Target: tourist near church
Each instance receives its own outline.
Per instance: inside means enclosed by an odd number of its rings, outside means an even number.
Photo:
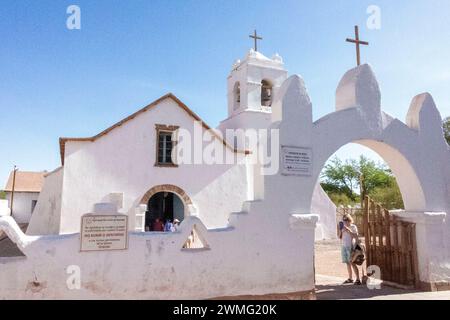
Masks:
[[[371,7],[368,24],[347,23],[332,33],[338,39],[332,50],[314,52],[315,45],[303,46],[303,52],[290,51],[285,36],[277,38],[271,28],[283,21],[261,26],[271,37],[256,28],[237,27],[241,34],[227,33],[226,39],[243,49],[228,48],[228,53],[217,53],[225,44],[203,43],[211,49],[199,60],[187,61],[197,42],[182,50],[182,43],[152,42],[152,53],[159,56],[148,61],[150,73],[137,71],[152,82],[136,100],[125,95],[119,103],[127,106],[117,118],[101,107],[119,96],[99,83],[113,74],[115,62],[135,72],[142,52],[133,46],[110,61],[109,71],[85,73],[85,89],[77,93],[78,110],[52,109],[54,126],[43,132],[32,128],[7,138],[16,150],[27,148],[21,135],[38,144],[58,146],[45,149],[49,160],[24,151],[1,157],[0,173],[5,175],[4,187],[0,193],[0,299],[135,299],[158,300],[256,299],[322,300],[329,299],[450,299],[450,126],[448,102],[423,90],[407,95],[417,87],[436,92],[447,74],[435,76],[441,80],[429,83],[421,78],[390,83],[386,97],[377,70],[385,77],[391,71],[379,61],[397,58],[384,56],[371,65],[364,57],[386,39],[373,35],[370,26],[377,23],[377,7]],[[64,35],[87,46],[76,50],[87,59],[111,59],[107,53],[91,41],[110,41],[99,35],[89,17],[91,8],[82,4],[67,7]],[[335,76],[302,77],[302,65],[314,64],[304,60],[318,53],[323,60],[345,60],[336,64]],[[185,89],[200,79],[209,77],[202,64],[218,65],[219,84],[209,82],[210,88],[199,95],[209,109],[199,108],[198,93]],[[409,106],[396,106],[405,115],[402,119],[387,112],[387,101],[397,95],[409,101]],[[171,64],[194,71],[181,79],[157,73]],[[6,40],[6,60],[19,69],[14,53],[22,50],[20,45]],[[37,86],[57,85],[48,66],[48,74],[35,73]],[[207,313],[207,309],[191,309],[181,303],[176,314]],[[119,4],[133,25],[135,4]],[[69,92],[55,89],[53,98],[38,95],[32,99],[54,101]],[[317,118],[316,101],[335,103]],[[110,32],[120,35],[115,45],[137,35],[114,29]],[[28,62],[30,69],[42,62],[36,50],[36,59]],[[172,18],[162,5],[161,15],[179,20],[179,11]],[[15,101],[0,87],[0,92],[11,105]],[[164,35],[169,33],[164,26],[151,26]],[[105,103],[90,98],[93,89],[98,100],[105,96]],[[55,64],[66,61],[55,52]],[[19,113],[10,117],[20,127]],[[296,29],[304,23],[289,19]],[[313,41],[321,43],[321,35],[316,33]],[[425,46],[417,55],[428,54]],[[174,46],[170,54],[164,46]],[[73,114],[87,112],[84,118]],[[5,72],[13,74],[13,65]],[[36,112],[33,117],[46,117]],[[81,39],[89,33],[90,40]],[[280,46],[280,50],[265,49]]]

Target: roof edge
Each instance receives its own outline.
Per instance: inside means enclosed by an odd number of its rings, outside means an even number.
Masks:
[[[68,137],[59,137],[61,163],[64,167],[65,153],[65,146],[66,142],[70,141],[79,142],[93,142],[105,135],[116,128],[121,126],[127,122],[133,119],[140,114],[149,110],[156,106],[161,102],[167,99],[171,99],[180,107],[185,111],[193,118],[197,121],[201,122],[204,129],[212,131],[214,136],[218,139],[222,141],[225,146],[235,153],[239,153],[247,155],[251,153],[249,150],[240,150],[233,147],[219,135],[185,104],[172,93],[167,93],[143,108],[137,111],[130,115],[97,134],[91,137],[76,137],[72,138]]]

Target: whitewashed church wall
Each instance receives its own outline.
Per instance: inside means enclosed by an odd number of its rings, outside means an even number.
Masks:
[[[60,229],[61,207],[61,199],[63,175],[63,169],[59,168],[46,176],[44,182],[41,192],[38,199],[38,202],[35,209],[26,232],[29,235],[41,235],[58,234]]]
[[[250,111],[244,111],[236,115],[221,122],[218,128],[223,134],[226,138],[226,129],[263,129],[267,129],[271,122],[271,113],[266,113]],[[243,141],[238,139],[237,144],[238,148],[244,148]],[[232,145],[234,145],[234,141],[227,140]]]
[[[161,104],[118,127],[94,142],[67,142],[64,169],[62,204],[61,233],[79,232],[79,223],[81,215],[92,210],[93,204],[108,201],[109,193],[123,193],[123,207],[121,212],[126,213],[131,217],[135,214],[135,210],[145,193],[153,187],[168,184],[177,186],[186,192],[193,202],[199,216],[209,228],[226,226],[228,213],[241,210],[242,202],[247,200],[247,184],[245,170],[245,165],[201,164],[180,164],[178,168],[155,167],[156,147],[156,135],[155,124],[175,125],[190,131],[194,138],[194,123],[192,118],[171,99],[165,99]],[[230,155],[231,151],[228,147],[224,150],[222,142],[216,140],[216,144]],[[204,146],[209,145],[205,141]]]

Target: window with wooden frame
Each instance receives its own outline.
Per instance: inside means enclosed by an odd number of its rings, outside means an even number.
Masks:
[[[175,131],[180,127],[176,126],[172,126],[156,124],[156,135],[157,139],[156,144],[156,161],[155,166],[166,167],[177,167],[172,156],[172,151],[175,146],[176,142],[175,137]]]

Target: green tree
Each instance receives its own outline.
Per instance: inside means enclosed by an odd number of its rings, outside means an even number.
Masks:
[[[331,193],[330,196],[329,195],[331,201],[337,206],[342,206],[346,207],[350,205],[354,205],[355,201],[352,201],[346,194],[342,193]]]
[[[0,191],[0,199],[6,199],[6,193],[4,191]]]
[[[353,160],[353,164],[358,173],[361,201],[363,201],[366,195],[370,195],[373,190],[377,188],[384,188],[390,185],[392,174],[389,168],[388,168],[383,164],[379,164],[361,155],[358,162],[354,161]]]
[[[445,139],[446,139],[448,144],[450,145],[450,117],[447,117],[443,122],[443,126]]]
[[[354,191],[358,184],[358,174],[354,165],[354,164],[349,161],[343,163],[341,159],[335,157],[326,165],[322,174],[324,190],[329,192],[329,194],[334,193],[341,193],[346,195],[350,200],[355,201],[357,196]]]
[[[358,201],[362,202],[366,195],[373,197],[375,201],[379,202],[388,209],[401,209],[403,205],[402,197],[394,176],[391,171],[386,165],[378,163],[362,155],[357,159],[349,159],[344,162],[335,156],[325,167],[322,173],[322,186],[329,196],[332,201],[337,205],[345,205],[354,203]]]
[[[381,204],[385,208],[389,210],[398,209],[404,209],[404,205],[400,190],[394,178],[392,176],[392,181],[388,186],[380,188],[380,187],[375,188],[369,195],[373,200]]]

